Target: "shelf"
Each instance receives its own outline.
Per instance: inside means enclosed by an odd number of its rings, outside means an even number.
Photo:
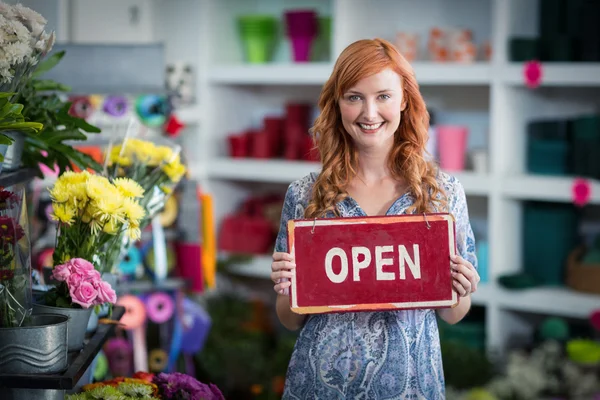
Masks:
[[[552,202],[572,202],[572,188],[575,178],[569,177],[558,177],[539,175],[521,175],[507,178],[503,186],[504,194],[510,197],[523,200],[536,200]],[[600,181],[589,179],[591,186],[591,193],[590,204],[600,204]]]
[[[542,63],[542,79],[541,86],[600,86],[600,63],[557,63]],[[524,82],[523,73],[524,63],[511,63],[502,68],[502,80],[508,84],[525,86]]]
[[[250,261],[246,263],[235,264],[227,266],[227,271],[235,275],[263,279],[270,279],[271,270],[270,267],[272,260],[271,256],[266,255],[264,256],[257,256],[253,257]]]
[[[240,181],[264,182],[288,184],[312,172],[318,172],[320,169],[320,163],[297,161],[254,159],[238,159],[222,157],[213,159],[207,163],[206,172],[209,178],[213,178]],[[478,174],[471,172],[451,172],[462,184],[467,194],[484,196],[489,193],[491,187],[489,177],[484,174]]]
[[[250,64],[228,65],[215,66],[210,69],[209,76],[209,80],[214,83],[224,84],[245,85],[322,85],[329,77],[333,68],[333,64],[327,63],[306,63],[304,64],[270,64],[254,65]]]
[[[482,306],[486,306],[493,302],[493,288],[491,284],[487,283],[480,283],[475,293],[471,295],[471,300],[473,305]]]
[[[507,290],[500,287],[495,289],[500,306],[510,310],[551,315],[566,317],[586,319],[590,317],[593,311],[600,309],[600,295],[587,294],[574,291],[567,288],[548,287],[519,290]]]
[[[331,74],[333,69],[333,63],[307,63],[305,64],[274,64],[254,65],[248,64],[215,66],[210,70],[209,77],[211,82],[221,84],[244,85],[323,85]],[[458,64],[450,63],[416,62],[412,64],[418,81],[420,85],[486,85],[490,83],[491,77],[491,69],[489,63]]]
[[[68,358],[68,366],[66,371],[62,373],[48,374],[22,374],[16,375],[0,374],[0,387],[40,389],[54,389],[69,390],[74,388],[108,338],[115,330],[117,324],[104,324],[100,323],[95,332],[86,342],[83,349],[79,352],[75,353],[69,353]],[[118,306],[114,306],[111,321],[119,321],[125,312],[125,308]]]
[[[25,183],[31,180],[37,176],[38,171],[33,168],[26,168],[13,171],[4,171],[0,173],[0,187],[8,187],[17,184],[21,183]]]

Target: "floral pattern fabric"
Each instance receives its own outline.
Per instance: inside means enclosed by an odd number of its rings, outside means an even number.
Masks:
[[[319,314],[308,316],[299,334],[288,368],[283,399],[364,400],[402,399],[429,400],[440,400],[446,398],[439,335],[435,311],[431,309],[412,310]],[[464,189],[457,179],[444,173],[439,173],[438,182],[448,197],[448,209],[456,219],[457,248],[460,255],[477,267],[474,236],[470,225]],[[276,251],[287,252],[287,220],[304,218],[304,210],[310,199],[310,193],[316,177],[314,173],[290,184],[287,191],[282,212],[281,224],[275,247]],[[367,216],[353,198],[349,197],[337,204],[341,217],[362,217]],[[408,193],[397,199],[389,209],[387,215],[405,214],[413,202],[412,196]]]

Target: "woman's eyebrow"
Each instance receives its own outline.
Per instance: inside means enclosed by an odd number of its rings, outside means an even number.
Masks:
[[[361,92],[354,90],[350,90],[345,93],[349,94],[362,94]],[[376,93],[378,94],[386,92],[390,92],[394,90],[390,89],[384,89],[377,92]]]

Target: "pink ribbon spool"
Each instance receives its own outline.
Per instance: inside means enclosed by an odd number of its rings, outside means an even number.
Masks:
[[[147,300],[146,305],[146,311],[149,318],[152,322],[159,324],[164,323],[170,320],[173,315],[175,309],[175,305],[173,299],[168,294],[161,292],[157,292],[150,295]]]
[[[118,298],[117,305],[124,307],[126,311],[120,321],[121,324],[125,325],[125,329],[130,331],[133,343],[134,365],[136,371],[148,371],[148,365],[146,349],[145,325],[146,317],[146,310],[143,302],[135,296],[131,295],[125,295]]]

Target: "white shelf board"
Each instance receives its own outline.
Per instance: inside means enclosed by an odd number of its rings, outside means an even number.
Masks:
[[[548,62],[542,64],[542,73],[541,86],[600,86],[600,63],[570,63]],[[513,85],[525,85],[523,74],[524,63],[508,63],[502,69],[502,79],[505,83]]]
[[[536,200],[554,202],[572,202],[572,188],[575,178],[569,177],[557,177],[541,175],[521,175],[509,177],[504,181],[503,188],[504,194],[510,197],[523,200]],[[591,193],[590,204],[600,204],[600,181],[590,179],[591,187]]]
[[[472,305],[485,306],[489,305],[493,300],[493,288],[491,284],[487,283],[480,283],[477,288],[477,291],[473,294],[471,296]]]
[[[277,183],[290,183],[295,180],[299,179],[312,172],[318,172],[321,164],[312,162],[279,160],[259,159],[244,159],[223,157],[211,159],[207,164],[206,168],[206,172],[209,178],[242,181],[247,181]],[[491,187],[489,177],[484,174],[478,174],[471,172],[449,172],[460,181],[468,195],[478,195],[483,196],[488,195]]]
[[[270,279],[271,269],[270,265],[271,265],[272,260],[271,256],[265,256],[256,256],[251,259],[248,263],[242,263],[234,265],[229,265],[228,270],[232,273],[241,276],[264,279]]]
[[[278,183],[290,183],[307,175],[312,172],[318,172],[321,164],[312,162],[262,159],[247,159],[225,158],[212,158],[206,165],[206,172],[209,178],[215,178],[240,181],[248,181]]]
[[[600,295],[587,294],[574,291],[567,288],[549,287],[543,287],[520,290],[508,290],[501,288],[495,288],[495,294],[501,307],[516,311],[545,314],[566,317],[586,319],[590,317],[593,311],[600,309]]]
[[[303,64],[246,64],[213,66],[209,73],[209,79],[212,83],[244,85],[323,85],[331,74],[334,65],[330,63],[307,63]],[[469,64],[422,62],[416,62],[412,64],[418,81],[420,85],[488,85],[491,80],[491,69],[489,63],[480,62]]]
[[[213,83],[243,85],[322,85],[329,77],[333,68],[333,64],[327,63],[300,63],[298,64],[251,64],[223,65],[213,66],[209,71],[209,80]]]

